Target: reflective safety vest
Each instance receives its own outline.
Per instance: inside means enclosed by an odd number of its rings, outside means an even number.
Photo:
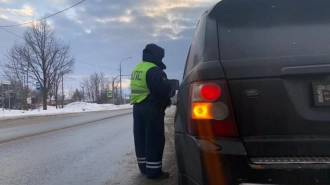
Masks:
[[[131,82],[130,86],[131,90],[131,97],[130,104],[140,103],[142,101],[147,97],[150,92],[150,91],[148,88],[146,79],[146,75],[149,69],[156,66],[155,64],[148,62],[142,62],[136,66],[133,71],[131,75]]]

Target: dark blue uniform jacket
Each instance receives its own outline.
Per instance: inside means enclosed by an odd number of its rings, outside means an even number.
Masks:
[[[158,67],[154,67],[148,70],[146,77],[147,84],[150,91],[150,93],[145,100],[140,103],[154,103],[159,106],[163,108],[165,108],[171,104],[171,102],[170,98],[174,96],[175,92],[172,88],[167,78],[166,72],[162,71],[166,69],[166,67],[162,60],[164,57],[165,53],[164,49],[154,44],[148,44],[144,50],[143,51],[143,61],[145,62],[149,62],[154,63]]]

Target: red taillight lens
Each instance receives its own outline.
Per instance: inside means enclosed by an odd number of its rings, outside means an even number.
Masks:
[[[190,98],[191,102],[189,104],[190,110],[189,108],[190,113],[189,116],[188,131],[191,135],[200,136],[211,136],[230,137],[234,137],[238,136],[234,115],[230,97],[229,90],[227,84],[225,80],[218,80],[220,81],[206,82],[198,82],[191,84],[190,89]]]
[[[221,95],[221,88],[216,84],[211,83],[209,84],[202,85],[200,92],[202,97],[205,101],[214,101],[218,99]]]

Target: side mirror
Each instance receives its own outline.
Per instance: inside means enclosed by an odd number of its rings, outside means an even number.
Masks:
[[[180,87],[179,80],[173,79],[169,79],[169,81],[171,85],[174,90],[179,90],[179,85]]]

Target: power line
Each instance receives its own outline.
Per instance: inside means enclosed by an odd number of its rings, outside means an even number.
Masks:
[[[68,79],[73,80],[80,83],[83,83],[71,77],[66,76],[65,79]]]
[[[79,81],[73,78],[74,77],[65,76],[64,77],[65,79],[74,80],[75,81]]]
[[[86,64],[97,67],[107,69],[113,70],[117,70],[119,69],[110,68],[106,67],[93,64],[81,61],[76,59],[76,61]]]
[[[85,1],[87,0],[83,0],[65,9],[58,12],[42,18],[35,20],[19,24],[12,25],[0,26],[0,28],[7,27],[14,27],[23,25],[32,23],[40,21],[51,17],[61,13],[74,7],[80,4]]]
[[[5,29],[1,27],[0,28],[1,29],[9,33],[22,39],[24,39],[24,38],[12,32]]]

